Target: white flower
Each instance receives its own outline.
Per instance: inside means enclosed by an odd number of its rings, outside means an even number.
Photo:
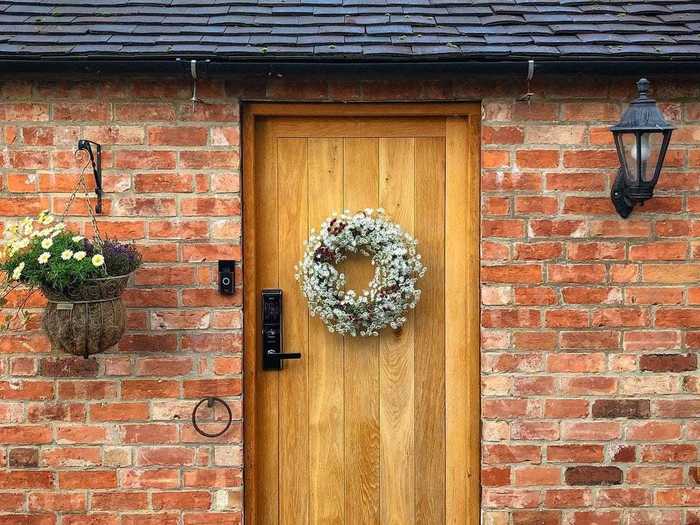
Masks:
[[[19,280],[21,276],[21,274],[25,266],[25,262],[20,262],[18,266],[13,270],[12,277],[15,280]]]
[[[74,259],[79,261],[85,258],[87,254],[86,253],[85,251],[78,251],[74,253],[73,256]]]
[[[41,243],[41,247],[46,250],[50,249],[53,244],[53,240],[50,238],[45,238]]]
[[[37,260],[38,260],[39,264],[46,264],[51,256],[52,255],[48,252],[44,252],[39,256]]]
[[[71,240],[74,242],[79,242],[83,240],[84,238],[84,237],[80,235],[75,235],[77,236],[73,236]]]
[[[104,263],[104,257],[100,254],[95,254],[92,258],[91,260],[92,264],[96,267],[102,266]]]
[[[72,258],[74,253],[72,250],[68,249],[65,249],[61,254],[61,258],[64,260],[68,260]]]

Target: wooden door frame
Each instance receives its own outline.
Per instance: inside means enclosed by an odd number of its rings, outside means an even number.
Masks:
[[[469,454],[466,459],[468,473],[465,489],[469,502],[480,502],[481,437],[480,430],[481,415],[480,406],[480,307],[479,293],[480,247],[480,126],[481,107],[479,102],[391,103],[256,103],[242,104],[242,225],[244,295],[243,392],[244,518],[247,525],[260,525],[255,522],[256,505],[255,464],[256,447],[254,430],[256,425],[255,394],[258,355],[257,340],[259,321],[256,317],[255,202],[255,120],[260,117],[422,117],[432,116],[451,117],[470,117],[470,123],[477,128],[470,134],[468,180],[468,212],[467,237],[474,257],[468,258],[466,277],[474,282],[474,290],[468,302],[468,317],[467,322],[470,353],[467,357],[468,369],[466,406],[477,410],[466,410],[465,425],[478,430],[469,435]],[[480,518],[480,503],[469,508],[466,525],[478,525]]]

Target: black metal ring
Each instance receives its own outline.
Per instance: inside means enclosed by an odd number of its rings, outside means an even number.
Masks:
[[[192,414],[192,423],[196,431],[205,437],[214,438],[221,436],[230,428],[233,418],[232,411],[226,402],[222,398],[212,396],[202,399],[195,407]],[[221,403],[226,409],[228,413],[228,421],[224,429],[217,433],[208,433],[203,431],[198,425],[196,421],[196,414],[201,405],[206,402],[209,408],[213,407],[215,402]]]

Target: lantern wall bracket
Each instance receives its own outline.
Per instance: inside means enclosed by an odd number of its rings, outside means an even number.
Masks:
[[[634,204],[627,196],[625,190],[625,176],[624,169],[620,168],[612,186],[611,193],[611,199],[618,214],[623,218],[627,218],[632,212]]]
[[[95,213],[102,214],[102,199],[103,195],[102,182],[101,157],[101,144],[85,139],[79,139],[77,147],[78,151],[84,150],[88,153],[95,180],[95,191],[97,198],[95,209]]]

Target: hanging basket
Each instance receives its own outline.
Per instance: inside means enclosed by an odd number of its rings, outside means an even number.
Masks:
[[[72,354],[86,357],[90,355],[100,353],[117,344],[123,335],[126,328],[126,312],[121,296],[128,283],[130,275],[92,279],[87,281],[77,288],[64,291],[58,291],[50,289],[41,289],[48,300],[43,319],[43,327],[47,333],[53,348]]]

